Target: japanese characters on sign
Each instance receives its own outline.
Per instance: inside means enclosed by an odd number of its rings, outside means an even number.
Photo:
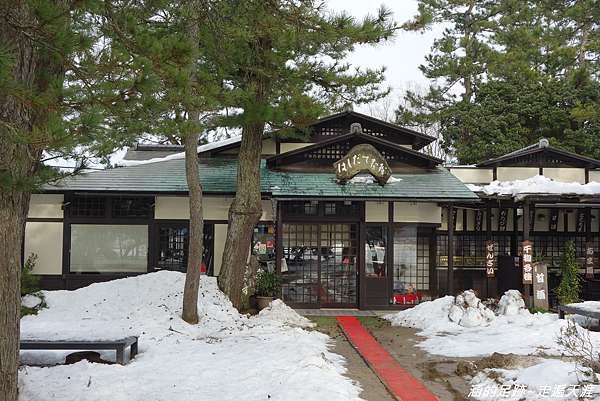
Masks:
[[[366,172],[370,173],[377,181],[381,185],[385,185],[391,176],[391,170],[386,160],[379,152],[376,148],[369,144],[361,144],[353,147],[346,156],[334,163],[335,174],[339,183],[343,184],[358,174]]]
[[[509,210],[504,208],[499,210],[499,216],[498,223],[499,231],[506,231],[507,225],[508,211]]]
[[[580,233],[582,233],[586,231],[586,211],[584,210],[579,210],[577,214],[577,218],[576,231]]]
[[[586,242],[585,255],[585,261],[586,277],[589,278],[593,278],[594,274],[594,250],[593,243],[591,242]]]
[[[483,227],[483,214],[482,210],[479,210],[479,209],[475,211],[475,219],[474,230],[478,232],[482,231]]]
[[[537,262],[533,264],[533,285],[534,305],[535,307],[548,310],[549,308],[548,290],[547,275],[547,265],[542,262]]]
[[[495,275],[496,258],[495,257],[495,245],[494,241],[487,240],[485,244],[486,254],[485,267],[486,265],[486,273],[487,277],[494,277]]]
[[[523,284],[533,284],[533,242],[529,240],[522,241],[522,255],[523,277]]]

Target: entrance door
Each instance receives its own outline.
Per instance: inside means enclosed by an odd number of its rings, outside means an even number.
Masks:
[[[282,236],[285,262],[282,266],[282,295],[285,302],[297,307],[357,307],[357,294],[358,224],[336,223],[331,224],[284,224]]]

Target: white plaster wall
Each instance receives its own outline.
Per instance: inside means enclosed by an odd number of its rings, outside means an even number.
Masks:
[[[62,208],[62,204],[64,200],[64,196],[61,194],[32,194],[29,207],[28,218],[63,218],[64,214]]]
[[[214,227],[214,275],[218,276],[221,267],[222,259],[227,233],[227,224],[215,224]]]
[[[303,148],[307,146],[313,145],[313,143],[303,142],[299,143],[281,143],[280,145],[280,149],[281,153],[285,153],[291,151]]]
[[[389,217],[388,216],[388,202],[378,202],[367,201],[365,204],[365,222],[388,222]]]
[[[571,183],[569,182],[575,182],[583,184],[585,183],[585,169],[581,168],[543,168],[543,175],[556,181]],[[591,175],[590,178],[591,181]]]
[[[34,252],[38,257],[33,273],[37,274],[56,275],[62,274],[63,229],[63,222],[26,222],[25,233],[24,256],[25,261]]]
[[[155,198],[155,219],[189,219],[189,197],[165,196],[160,196]],[[205,220],[228,220],[228,216],[229,208],[233,198],[217,197],[209,197],[207,196],[203,198],[203,215]],[[262,213],[261,220],[273,221],[273,212],[271,202],[267,200],[262,200]]]
[[[394,202],[394,222],[412,222],[433,223],[440,224],[442,220],[442,208],[435,203],[426,203],[404,202]]]
[[[460,180],[465,183],[481,184],[485,184],[490,183],[493,179],[493,170],[488,168],[483,168],[469,167],[467,168],[450,168],[450,172],[454,175]]]
[[[600,182],[600,170],[596,170],[594,171],[590,170],[589,173],[589,181],[592,182]]]
[[[497,180],[502,181],[523,180],[535,176],[539,174],[539,167],[497,167]]]

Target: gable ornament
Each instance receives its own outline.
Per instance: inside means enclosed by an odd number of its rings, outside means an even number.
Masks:
[[[344,184],[355,176],[362,173],[368,173],[372,175],[378,183],[382,186],[386,184],[392,174],[391,170],[386,160],[376,148],[369,144],[360,144],[355,146],[341,159],[334,163],[334,168],[338,184]]]

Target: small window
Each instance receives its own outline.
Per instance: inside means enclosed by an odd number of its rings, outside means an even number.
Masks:
[[[101,197],[87,196],[78,196],[73,198],[69,207],[71,217],[105,217],[105,198]]]
[[[128,197],[121,197],[112,199],[112,217],[117,218],[125,218],[123,217],[136,218],[151,217],[153,200],[152,198]]]

